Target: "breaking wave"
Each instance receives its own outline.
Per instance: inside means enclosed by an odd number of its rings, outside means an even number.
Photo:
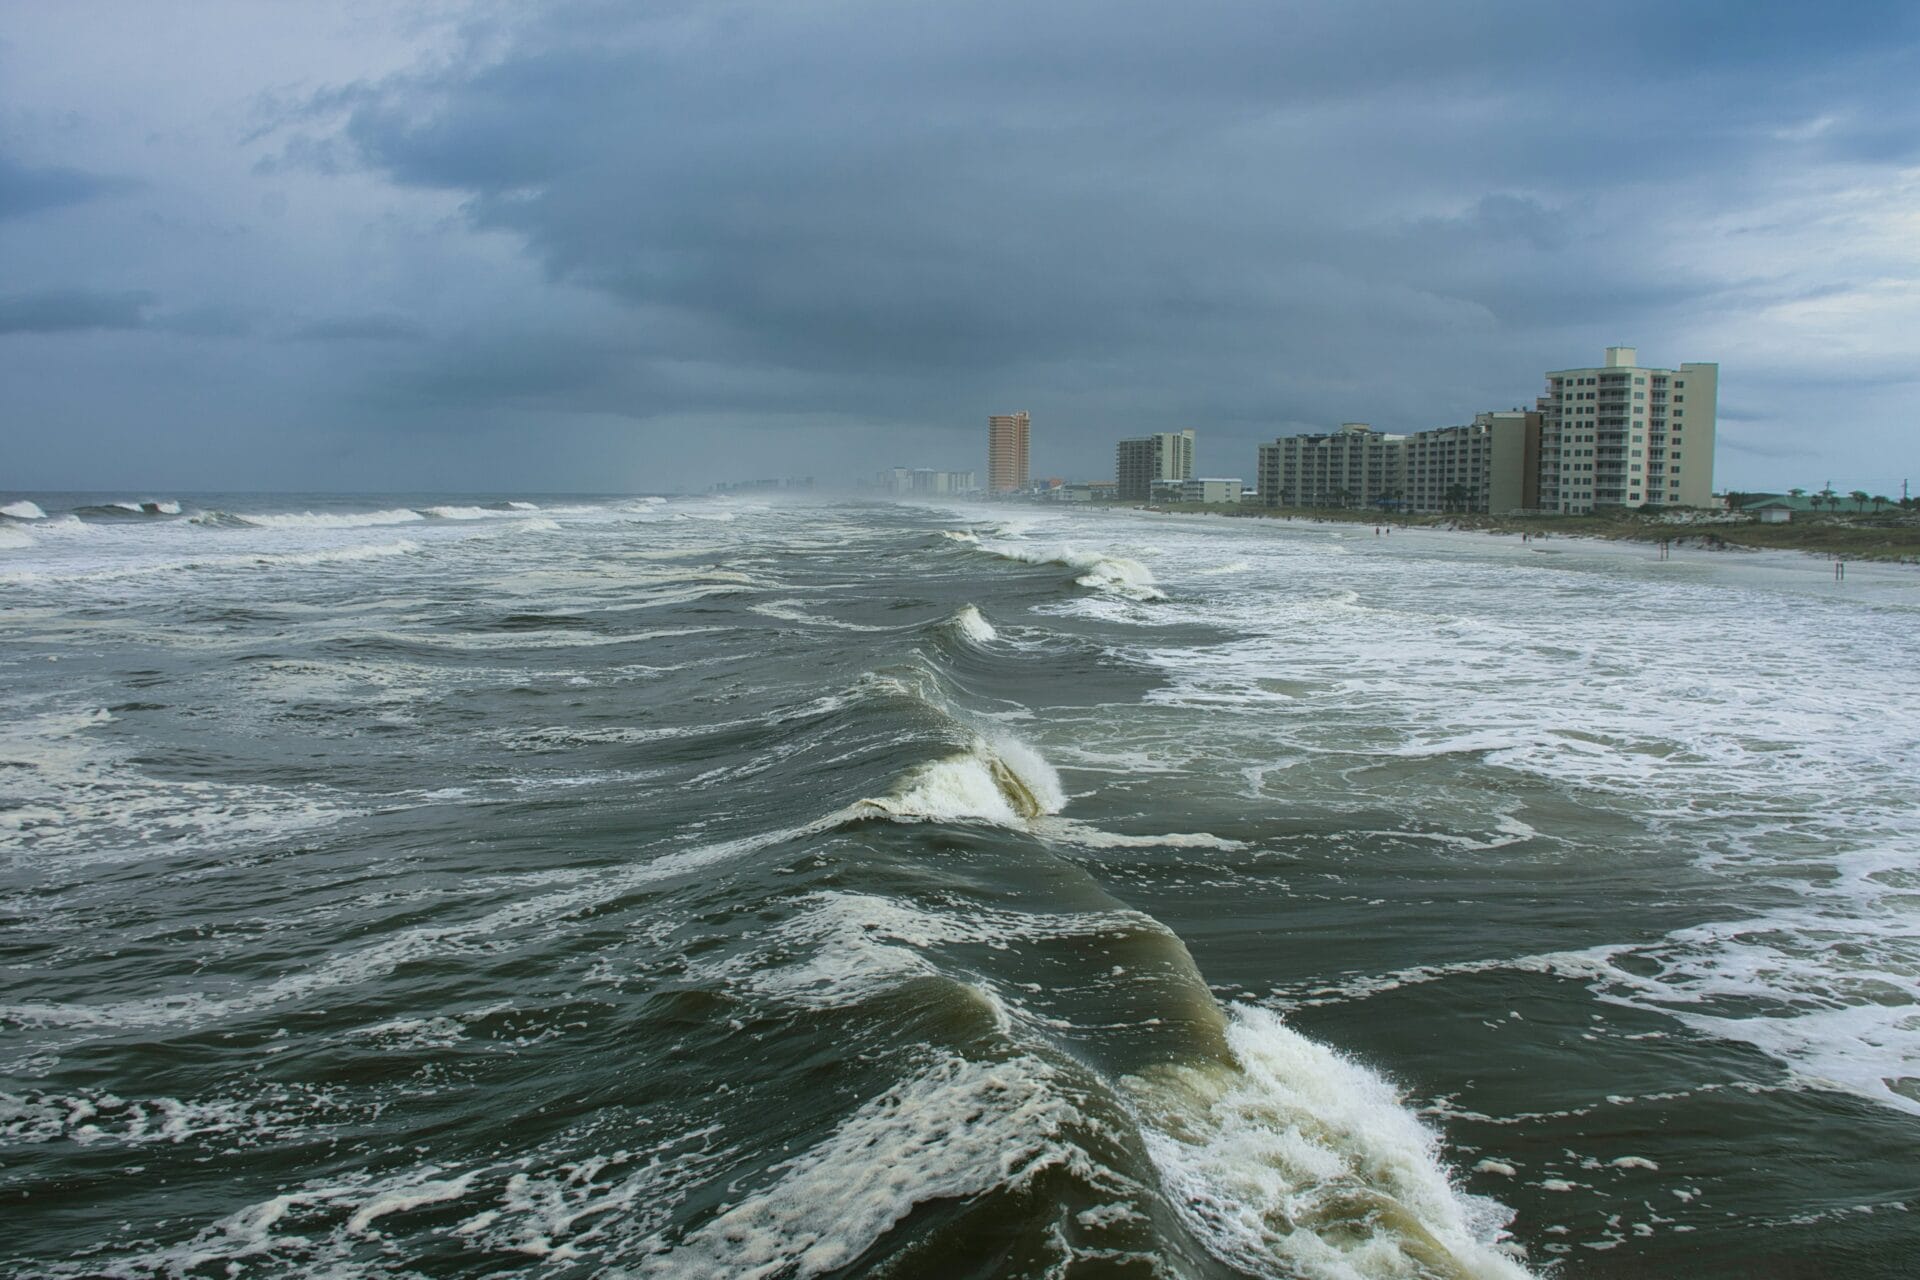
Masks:
[[[47,514],[34,502],[23,500],[16,502],[0,505],[0,515],[16,520],[44,520]]]
[[[1038,565],[1057,565],[1080,571],[1074,581],[1078,585],[1138,601],[1162,600],[1166,598],[1149,569],[1137,560],[1101,551],[1083,551],[1066,544],[1027,546],[1003,541],[983,542],[978,544],[983,551],[1003,559]]]
[[[419,522],[427,518],[419,512],[406,507],[371,512],[353,513],[321,513],[311,512],[265,514],[210,511],[194,518],[195,522],[212,526],[251,527],[274,529],[328,529],[385,526]]]
[[[1439,1136],[1419,1121],[1387,1079],[1288,1028],[1276,1015],[1253,1006],[1233,1005],[1225,1023],[1228,1061],[1157,1067],[1127,1082],[1169,1201],[1213,1253],[1256,1274],[1271,1274],[1273,1260],[1284,1261],[1290,1274],[1314,1277],[1447,1277],[1453,1280],[1520,1280],[1528,1274],[1499,1244],[1510,1214],[1496,1202],[1459,1193],[1441,1159]]]
[[[976,737],[967,750],[916,767],[886,796],[860,800],[853,809],[854,814],[879,813],[899,820],[938,821],[978,820],[1010,826],[1060,811],[1066,801],[1057,774],[1038,752],[1009,736],[990,743],[985,737]]]
[[[976,644],[986,644],[998,639],[999,633],[974,605],[968,604],[958,611],[947,620],[948,627],[963,638]]]

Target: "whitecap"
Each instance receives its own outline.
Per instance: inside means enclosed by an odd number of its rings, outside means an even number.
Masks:
[[[1289,1274],[1334,1277],[1437,1275],[1485,1280],[1522,1280],[1528,1273],[1500,1248],[1509,1212],[1492,1200],[1459,1193],[1441,1159],[1439,1137],[1408,1109],[1391,1082],[1336,1051],[1296,1033],[1271,1012],[1252,1006],[1234,1005],[1225,1028],[1231,1062],[1158,1067],[1130,1081],[1130,1093],[1139,1108],[1149,1151],[1175,1208],[1215,1255],[1254,1274],[1271,1274],[1278,1259]]]
[[[1083,551],[1066,544],[1032,546],[1002,541],[979,543],[982,550],[1000,558],[1038,565],[1053,564],[1080,571],[1075,584],[1138,601],[1165,599],[1150,570],[1137,560],[1108,552]]]
[[[977,644],[985,644],[998,639],[999,633],[974,605],[967,604],[950,618],[949,623],[960,635]]]
[[[261,528],[280,529],[321,529],[381,526],[420,522],[426,518],[419,512],[404,507],[370,512],[348,513],[318,513],[311,511],[292,513],[244,513],[208,512],[194,518],[196,523],[221,524],[236,522]]]
[[[1066,800],[1057,774],[1039,753],[1013,737],[1003,736],[993,741],[976,736],[966,751],[918,766],[887,796],[860,800],[851,813],[876,812],[902,820],[937,821],[976,820],[1011,826],[1061,810]]]
[[[1021,1189],[1046,1169],[1084,1166],[1087,1157],[1066,1136],[1078,1113],[1057,1085],[1053,1068],[1030,1056],[998,1063],[951,1058],[922,1071],[865,1103],[820,1142],[780,1167],[775,1182],[733,1203],[676,1244],[657,1242],[639,1274],[702,1280],[729,1280],[744,1276],[814,1277],[848,1266],[921,1203],[963,1199],[1001,1188]]]

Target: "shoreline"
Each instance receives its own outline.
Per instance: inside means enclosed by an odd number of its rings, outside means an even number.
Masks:
[[[1911,516],[1875,517],[1876,523],[1862,524],[1830,516],[1783,524],[1707,519],[1682,522],[1630,513],[1598,516],[1387,513],[1315,508],[1251,508],[1213,504],[1111,503],[1084,504],[1100,510],[1125,510],[1174,515],[1212,515],[1227,519],[1287,520],[1302,522],[1485,533],[1502,536],[1557,537],[1670,545],[1733,552],[1793,551],[1826,559],[1920,566],[1920,521]]]

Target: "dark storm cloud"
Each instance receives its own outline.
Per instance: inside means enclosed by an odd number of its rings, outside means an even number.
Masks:
[[[572,408],[596,412],[613,407],[612,388],[625,355],[615,349],[566,337],[522,335],[507,341],[466,333],[441,342],[419,362],[409,364],[384,380],[375,395],[400,405],[479,408],[505,406],[527,409]]]
[[[59,166],[33,167],[0,155],[0,221],[78,204],[100,197],[135,190],[140,184],[128,179],[94,174]]]
[[[0,296],[0,334],[43,334],[108,329],[136,329],[146,326],[153,299],[151,294],[140,291],[105,293],[80,290],[69,290],[30,294]]]
[[[635,18],[622,6],[554,8],[508,35],[504,52],[337,93],[314,106],[344,112],[342,132],[366,163],[403,184],[462,192],[474,226],[520,236],[555,279],[584,285],[680,322],[637,332],[638,358],[687,356],[848,375],[837,407],[852,407],[877,369],[948,378],[998,371],[1010,385],[1060,364],[1111,369],[1116,385],[1160,383],[1186,369],[1213,382],[1254,350],[1338,360],[1337,350],[1436,330],[1475,335],[1566,314],[1567,271],[1622,244],[1619,228],[1592,214],[1594,192],[1673,200],[1704,167],[1736,169],[1771,146],[1763,130],[1821,87],[1801,71],[1822,48],[1848,50],[1864,25],[1913,26],[1904,7],[1839,16],[1618,6],[1582,23],[1535,5],[1388,5],[1304,13],[1232,3],[1176,13],[1164,7],[839,6],[830,21],[807,8],[675,6]],[[1582,319],[1631,327],[1689,300],[1710,301],[1723,283],[1625,259],[1582,298]],[[1778,76],[1764,101],[1746,90],[1757,69]],[[1441,339],[1436,359],[1452,360],[1463,343]],[[1409,203],[1451,212],[1407,219]],[[1185,391],[1196,406],[1211,397],[1205,382]],[[290,155],[321,144],[300,134]]]

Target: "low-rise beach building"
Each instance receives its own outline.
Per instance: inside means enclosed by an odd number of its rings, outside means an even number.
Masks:
[[[1191,478],[1180,483],[1179,500],[1184,503],[1216,505],[1225,504],[1237,504],[1242,500],[1243,482],[1238,478],[1215,478]]]

